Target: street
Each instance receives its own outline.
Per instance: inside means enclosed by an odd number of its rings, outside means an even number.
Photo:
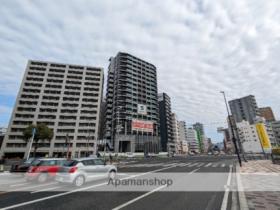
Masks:
[[[0,193],[0,208],[3,209],[116,209],[140,209],[193,209],[197,210],[202,209],[231,209],[232,201],[232,193],[223,191],[161,191],[165,186],[155,187],[146,191],[137,191],[133,192],[129,191],[109,191],[99,190],[109,182],[106,180],[100,180],[88,183],[80,188],[76,188],[66,185],[60,185],[53,181],[45,183],[40,183],[34,184],[26,182],[23,178],[19,177],[14,178],[10,175],[5,174],[1,174],[0,179],[7,177],[5,183],[1,182],[1,185],[5,185],[6,190]],[[139,177],[152,173],[167,173],[191,175],[195,176],[196,174],[205,173],[218,173],[229,174],[232,168],[235,168],[235,157],[229,156],[193,156],[189,157],[161,158],[143,160],[131,160],[125,161],[118,166],[118,172],[119,176],[124,177],[131,173],[137,173]],[[220,180],[221,187],[227,186],[229,181],[226,177]]]

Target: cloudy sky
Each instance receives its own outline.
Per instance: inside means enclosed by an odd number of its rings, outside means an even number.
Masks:
[[[107,70],[109,56],[115,56],[118,51],[127,52],[153,63],[158,68],[158,77],[159,91],[168,93],[172,99],[172,108],[177,114],[180,120],[184,120],[189,124],[199,121],[205,124],[207,135],[216,140],[222,140],[221,135],[216,134],[216,127],[225,125],[226,112],[222,96],[219,91],[224,90],[227,94],[229,100],[251,94],[255,95],[259,106],[271,106],[278,119],[280,112],[280,96],[279,92],[280,82],[279,60],[280,56],[280,0],[164,0],[105,0],[101,1],[89,0],[32,0],[2,0],[0,10],[0,126],[7,126],[26,64],[28,59],[34,59],[104,67]]]

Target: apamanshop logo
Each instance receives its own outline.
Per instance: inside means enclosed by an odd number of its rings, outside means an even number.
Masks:
[[[116,187],[121,186],[164,186],[168,187],[172,185],[173,184],[173,180],[171,179],[162,179],[154,178],[150,178],[148,179],[111,179],[109,180],[107,185],[112,185]]]

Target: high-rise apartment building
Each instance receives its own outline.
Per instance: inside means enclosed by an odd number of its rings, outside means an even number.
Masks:
[[[259,110],[260,116],[264,118],[267,122],[271,122],[275,121],[275,118],[272,110],[271,107],[263,107],[259,108]]]
[[[158,132],[159,124],[157,82],[157,76],[156,67],[152,64],[127,53],[120,52],[114,57],[110,58],[108,74],[106,100],[106,122],[105,137],[109,140],[114,147],[115,152],[158,152],[160,148]]]
[[[100,107],[102,95],[103,79],[103,69],[94,67],[30,60],[28,63],[16,101],[5,138],[0,153],[8,157],[26,157],[30,142],[25,141],[22,133],[27,126],[31,124],[38,124],[43,123],[53,130],[54,134],[53,139],[49,142],[39,142],[38,148],[37,152],[38,156],[64,156],[68,146],[71,157],[78,157],[87,155],[94,152],[95,145],[98,135]],[[69,141],[66,146],[66,139]]]
[[[256,96],[250,95],[248,96],[237,99],[229,101],[230,110],[233,117],[236,122],[236,123],[241,122],[244,120],[247,121],[251,124],[253,124],[254,123],[257,116],[260,116],[259,110],[257,104],[255,97]]]
[[[175,143],[173,142],[172,133],[172,129],[171,110],[171,104],[170,97],[165,93],[161,93],[159,94],[158,95],[159,112],[160,126],[160,134],[161,150],[164,152],[168,152],[168,143]]]

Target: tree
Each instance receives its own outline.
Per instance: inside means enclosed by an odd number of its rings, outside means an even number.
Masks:
[[[47,141],[50,142],[53,137],[53,130],[49,128],[48,127],[47,125],[43,124],[39,124],[37,125],[29,125],[28,128],[27,126],[23,132],[24,139],[25,139],[27,143],[31,138],[32,136],[32,131],[35,127],[36,130],[33,141],[33,145],[31,145],[31,148],[34,144],[34,149],[33,156],[36,157],[36,152],[38,148],[39,144],[39,142],[43,142]]]

